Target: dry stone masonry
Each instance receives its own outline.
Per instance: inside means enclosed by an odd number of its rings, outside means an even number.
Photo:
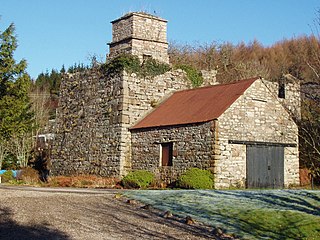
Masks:
[[[204,169],[209,169],[214,167],[213,150],[214,136],[211,122],[206,123],[185,125],[153,128],[152,129],[134,130],[132,132],[132,169],[136,170],[143,169],[147,169],[155,173],[158,179],[160,179],[168,184],[177,179],[177,177],[188,169],[194,167]],[[161,158],[159,154],[161,151],[161,143],[173,142],[173,166],[161,166]]]
[[[284,178],[283,183],[286,187],[299,184],[298,129],[289,112],[286,111],[280,100],[278,100],[265,84],[265,80],[256,80],[242,96],[241,96],[217,119],[203,123],[150,128],[144,129],[132,129],[132,169],[147,169],[156,173],[161,180],[169,183],[177,178],[177,176],[190,167],[196,167],[206,169],[210,169],[214,172],[216,188],[242,187],[246,187],[247,183],[247,144],[251,142],[254,144],[267,144],[284,146]],[[161,166],[161,143],[172,142],[174,155],[173,158],[173,164],[171,167]]]
[[[182,173],[191,167],[210,169],[215,173],[215,183],[217,188],[227,188],[231,186],[242,187],[246,185],[246,145],[239,142],[244,141],[272,142],[282,144],[289,144],[284,150],[284,180],[285,186],[299,183],[299,172],[297,127],[288,113],[292,110],[300,115],[300,94],[299,84],[295,81],[287,81],[286,97],[282,99],[278,98],[279,85],[262,80],[256,81],[220,118],[206,122],[146,129],[130,129],[174,92],[192,87],[187,78],[185,72],[181,70],[170,71],[154,77],[142,77],[137,74],[124,71],[109,73],[101,66],[96,66],[84,72],[65,75],[61,85],[59,104],[57,112],[55,140],[52,151],[52,172],[56,175],[94,174],[102,176],[122,177],[131,170],[144,169],[154,172],[158,178],[168,183],[172,182]],[[108,61],[122,54],[138,55],[142,65],[146,59],[152,58],[164,63],[169,62],[166,32],[167,21],[145,13],[130,13],[112,22],[113,34]],[[170,142],[173,147],[173,166],[161,166],[161,144]],[[202,71],[205,85],[215,85],[217,71]]]
[[[185,79],[185,73],[179,70],[171,72],[149,79],[140,79],[134,73],[130,75],[125,72],[112,76],[108,76],[99,68],[95,68],[83,73],[78,73],[70,75],[66,75],[61,87],[60,102],[58,109],[56,137],[53,150],[53,172],[56,174],[70,175],[75,174],[96,174],[104,176],[117,176],[124,175],[131,167],[130,159],[131,139],[130,133],[128,129],[140,118],[155,107],[155,105],[160,103],[164,96],[182,88],[188,88],[189,85]]]
[[[246,145],[242,144],[232,144],[229,140],[235,140],[238,142],[257,142],[287,144],[296,144],[292,147],[285,147],[284,182],[286,186],[299,184],[299,169],[298,146],[298,128],[292,119],[290,113],[286,111],[279,100],[275,98],[266,86],[264,81],[256,81],[216,122],[216,139],[214,152],[215,164],[216,187],[221,188],[232,186],[245,186],[246,174]]]
[[[167,26],[167,21],[158,17],[151,15],[143,13],[130,13],[112,22],[112,30],[113,34],[111,43],[109,43],[110,47],[110,53],[109,57],[113,58],[118,55],[123,53],[135,55],[139,57],[142,61],[145,58],[151,57],[162,62],[169,63],[169,58],[167,53],[168,47],[166,32]]]

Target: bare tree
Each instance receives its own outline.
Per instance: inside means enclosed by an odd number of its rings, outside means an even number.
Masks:
[[[319,104],[314,101],[309,99],[305,99],[302,104],[302,118],[299,124],[300,153],[300,158],[302,166],[308,168],[313,178],[320,179],[320,109]]]
[[[33,131],[33,135],[36,137],[38,136],[40,131],[44,129],[44,127],[48,124],[50,115],[50,111],[49,107],[50,103],[50,95],[48,90],[44,89],[45,90],[38,88],[40,87],[37,87],[31,92],[30,97],[32,104],[32,110],[33,110],[35,114],[34,118],[36,127],[34,133]]]
[[[32,148],[34,143],[34,139],[31,133],[21,135],[17,136],[14,135],[10,140],[10,152],[14,154],[16,157],[18,161],[19,167],[23,168],[28,166],[28,162],[30,158]]]
[[[19,166],[23,168],[23,167],[27,167],[30,159],[32,150],[36,147],[37,139],[37,135],[38,137],[40,131],[44,129],[44,127],[48,124],[49,118],[49,107],[50,95],[46,90],[42,90],[37,86],[29,95],[32,105],[32,109],[34,113],[34,122],[35,126],[32,132],[24,133],[25,134],[14,135],[10,138],[9,143],[7,148],[11,153],[15,155],[18,161]]]
[[[7,141],[3,139],[1,139],[0,142],[0,170],[1,170],[4,158],[5,158],[8,151]]]

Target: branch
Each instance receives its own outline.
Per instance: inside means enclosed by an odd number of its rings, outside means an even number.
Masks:
[[[299,135],[308,145],[314,149],[319,156],[320,156],[320,150],[317,148],[316,143],[313,138],[309,131],[306,129],[302,127],[300,128],[305,132],[308,137],[308,138],[303,135],[299,134]],[[310,139],[311,141],[308,140]]]
[[[320,76],[314,67],[308,62],[306,62],[308,66],[309,66],[316,76],[318,78],[320,78]]]

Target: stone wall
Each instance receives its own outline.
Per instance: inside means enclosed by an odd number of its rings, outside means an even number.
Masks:
[[[244,184],[246,176],[246,162],[245,145],[230,144],[228,140],[266,142],[273,143],[278,143],[297,144],[297,147],[285,147],[285,185],[294,184],[299,184],[299,169],[298,146],[298,129],[296,125],[289,114],[278,100],[269,90],[261,80],[257,80],[218,120],[216,124],[215,164],[216,184],[217,188],[225,188],[231,185],[235,186]]]
[[[121,109],[123,94],[123,88],[120,74],[108,78],[98,69],[92,69],[82,73],[78,73],[65,76],[61,84],[59,106],[57,110],[57,114],[55,139],[52,152],[52,167],[53,174],[71,175],[76,174],[98,174],[102,176],[118,176],[120,173],[120,157],[119,148],[121,144],[121,137],[120,133],[121,127],[120,123],[122,118]]]
[[[167,21],[158,17],[149,14],[141,13],[130,13],[112,22],[112,42],[108,45],[110,45],[110,57],[112,58],[122,53],[137,55],[143,61],[143,55],[151,56],[156,59],[162,62],[169,63],[169,58],[167,53],[168,47],[166,32],[167,26]]]
[[[285,90],[284,92],[286,97],[282,98],[278,98],[279,92],[279,83],[277,82],[273,82],[265,80],[264,81],[265,84],[272,93],[273,93],[274,97],[278,99],[278,100],[291,115],[299,119],[301,116],[301,97],[300,84],[298,79],[286,79],[289,77],[285,78],[284,78],[283,82]]]
[[[216,76],[218,71],[216,70],[211,70],[209,71],[205,70],[201,70],[202,78],[203,76],[203,81],[202,86],[206,86],[215,85],[219,84],[219,82],[217,82]]]
[[[135,170],[142,169],[154,172],[158,178],[168,183],[176,179],[180,174],[184,172],[189,168],[195,167],[205,169],[213,168],[213,137],[212,122],[208,122],[206,123],[195,124],[167,127],[133,130],[131,134],[132,138],[132,169]],[[160,166],[160,145],[167,142],[173,142],[173,166]]]
[[[122,131],[121,136],[122,140],[121,151],[121,157],[128,167],[123,172],[123,174],[127,173],[131,168],[131,134],[129,130],[134,124],[145,116],[164,99],[165,96],[169,96],[176,91],[186,89],[191,87],[190,81],[186,79],[185,73],[180,70],[175,70],[177,71],[168,72],[162,75],[157,76],[153,78],[140,78],[135,74],[128,74],[124,73],[123,77],[124,85],[124,96],[122,108]]]
[[[56,130],[56,135],[52,151],[53,173],[66,175],[79,174],[97,174],[103,176],[121,176],[131,169],[131,137],[128,129],[139,119],[154,107],[165,96],[177,90],[188,88],[190,85],[185,79],[185,73],[181,71],[168,72],[154,78],[140,78],[135,74],[122,73],[108,76],[99,68],[94,68],[83,73],[79,73],[66,75],[61,84],[59,104],[57,113]]]

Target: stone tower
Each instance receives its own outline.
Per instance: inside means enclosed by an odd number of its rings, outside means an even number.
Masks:
[[[144,13],[132,12],[134,13],[129,13],[118,19],[111,22],[112,24],[112,42],[109,43],[110,49],[109,57],[112,58],[122,53],[136,55],[142,60],[145,58],[151,57],[165,63],[169,63],[168,51],[168,44],[166,35],[167,21],[158,17]]]
[[[170,71],[154,77],[139,77],[136,73],[129,74],[124,71],[119,73],[109,74],[101,67],[97,66],[86,71],[65,75],[60,87],[59,106],[57,110],[55,138],[52,151],[52,174],[57,175],[67,175],[90,174],[105,176],[121,177],[131,170],[131,134],[129,129],[146,114],[165,97],[178,90],[189,88],[191,84],[186,79],[185,73],[181,70]],[[166,27],[167,21],[154,16],[142,13],[129,13],[113,22],[113,40],[110,44],[110,59],[122,53],[137,55],[142,60],[149,57],[168,63],[168,59],[166,35]]]

